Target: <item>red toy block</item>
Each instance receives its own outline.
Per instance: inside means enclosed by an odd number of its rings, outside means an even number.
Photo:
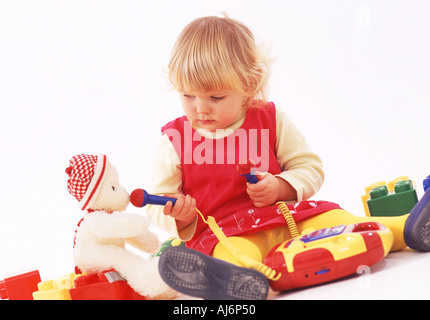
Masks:
[[[114,269],[96,274],[85,275],[77,278],[74,281],[75,287],[69,290],[71,300],[146,300],[146,296],[141,296],[130,287],[125,279],[123,279]]]
[[[5,278],[4,280],[0,281],[0,299],[19,300],[33,300],[32,293],[38,290],[37,285],[41,280],[40,275],[38,270],[35,270]]]

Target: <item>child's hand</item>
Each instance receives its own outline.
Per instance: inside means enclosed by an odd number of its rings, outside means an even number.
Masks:
[[[276,177],[269,173],[257,173],[258,183],[254,184],[250,183],[247,184],[247,192],[256,207],[262,207],[267,206],[272,204],[276,201],[278,196],[279,182]]]
[[[258,183],[254,184],[248,183],[247,186],[247,192],[256,207],[262,207],[271,205],[279,200],[293,200],[297,197],[295,189],[287,182],[283,179],[266,172],[267,173],[257,173]]]
[[[196,200],[189,195],[175,194],[177,195],[167,195],[170,197],[177,198],[175,205],[173,206],[171,201],[167,202],[163,209],[163,213],[175,219],[177,222],[178,229],[180,230],[188,225],[193,222],[197,214],[196,207]]]

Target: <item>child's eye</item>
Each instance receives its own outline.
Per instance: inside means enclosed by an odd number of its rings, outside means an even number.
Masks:
[[[183,94],[184,97],[189,99],[194,98],[194,96],[187,94]]]
[[[217,101],[221,100],[225,98],[225,96],[218,97],[216,96],[212,96],[210,97],[214,100],[218,100]]]

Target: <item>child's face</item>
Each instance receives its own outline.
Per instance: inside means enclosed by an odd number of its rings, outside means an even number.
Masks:
[[[180,97],[184,111],[189,121],[192,121],[193,126],[214,132],[218,129],[224,129],[233,123],[239,115],[246,99],[244,95],[235,91],[229,90],[225,90],[218,92],[180,92]]]

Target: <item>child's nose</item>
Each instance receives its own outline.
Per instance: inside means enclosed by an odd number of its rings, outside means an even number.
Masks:
[[[196,102],[196,111],[199,113],[206,114],[210,113],[211,109],[205,101],[203,100],[198,99]]]

